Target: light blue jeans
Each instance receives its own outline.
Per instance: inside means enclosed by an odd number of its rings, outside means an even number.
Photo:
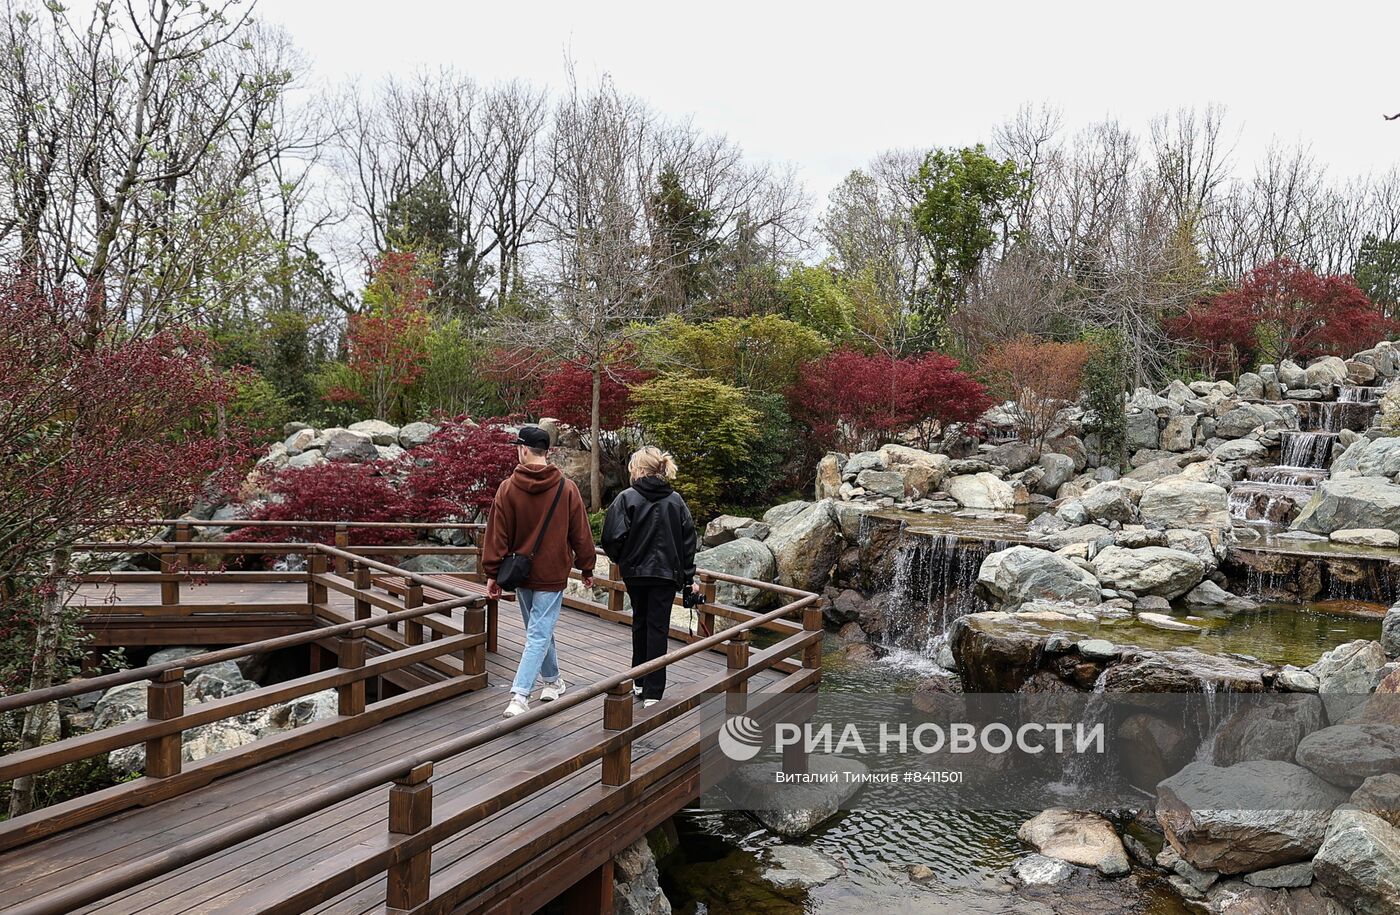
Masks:
[[[554,633],[561,611],[563,592],[539,591],[518,587],[515,592],[525,626],[525,643],[519,667],[511,688],[513,693],[522,697],[529,697],[539,676],[549,682],[557,681],[559,673]]]

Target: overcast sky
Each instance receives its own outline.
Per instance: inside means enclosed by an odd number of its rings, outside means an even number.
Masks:
[[[716,0],[708,2],[439,2],[435,0],[261,0],[260,16],[284,26],[312,61],[315,79],[329,83],[452,64],[485,82],[518,77],[557,87],[569,55],[585,78],[610,73],[621,89],[645,97],[658,111],[730,137],[754,157],[792,164],[818,202],[845,173],[887,148],[963,145],[989,139],[992,127],[1027,102],[1056,104],[1071,128],[1111,115],[1140,130],[1155,113],[1182,106],[1224,103],[1231,130],[1237,132],[1236,162],[1251,163],[1272,140],[1306,143],[1334,176],[1386,171],[1400,161],[1400,121],[1384,122],[1380,114],[1400,112],[1400,2],[1254,3],[1237,0],[1137,2],[898,3],[866,0],[833,4]]]

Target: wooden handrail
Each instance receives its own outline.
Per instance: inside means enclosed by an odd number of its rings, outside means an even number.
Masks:
[[[280,521],[245,519],[182,519],[131,519],[97,520],[84,522],[89,525],[168,527],[179,525],[195,527],[294,527],[333,528],[339,526],[370,529],[422,529],[485,530],[485,524],[478,522],[390,522],[302,520]]]
[[[457,608],[483,606],[487,600],[482,596],[468,594],[461,598],[352,622],[317,628],[313,630],[209,652],[183,659],[83,679],[42,689],[0,698],[0,714],[44,703],[153,678],[169,670],[201,667],[258,653],[307,644],[346,633],[358,628],[375,628]]]
[[[423,750],[345,778],[334,785],[307,794],[133,862],[69,884],[56,891],[14,906],[10,912],[31,915],[66,912],[102,899],[271,830],[275,829],[392,781],[406,778],[421,767],[475,748],[575,706],[678,661],[717,646],[741,633],[801,609],[813,607],[819,596],[807,593],[790,603],[692,643],[659,658],[594,683],[517,716],[438,743]],[[811,630],[790,638],[810,657],[812,640],[821,638],[819,630]],[[426,831],[399,838],[398,845],[415,848],[436,833]],[[777,659],[777,646],[757,657]],[[741,676],[745,671],[726,672],[725,677]],[[657,727],[670,717],[655,716]],[[632,725],[628,731],[647,725]]]

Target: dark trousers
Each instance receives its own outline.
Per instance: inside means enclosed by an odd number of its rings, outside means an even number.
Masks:
[[[664,656],[668,649],[668,632],[673,601],[679,589],[673,582],[660,579],[625,579],[625,585],[631,601],[633,618],[632,625],[633,644],[632,663],[634,667]],[[643,699],[662,699],[666,681],[666,669],[662,668],[642,678]]]

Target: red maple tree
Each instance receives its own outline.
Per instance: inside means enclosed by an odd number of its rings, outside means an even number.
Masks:
[[[1276,363],[1286,359],[1302,362],[1324,355],[1348,355],[1373,345],[1397,328],[1368,298],[1349,275],[1319,275],[1284,257],[1251,270],[1239,286],[1192,306],[1184,315],[1164,322],[1167,331],[1195,345],[1197,359],[1207,372],[1234,374],[1256,363]]]
[[[332,389],[327,396],[333,401],[365,400],[377,418],[389,419],[399,413],[401,396],[421,377],[427,360],[427,337],[432,323],[424,305],[433,288],[431,281],[421,274],[417,256],[410,252],[391,251],[381,255],[372,262],[370,281],[363,295],[368,311],[349,317],[347,324],[348,367],[356,379],[356,390]]]
[[[389,477],[400,469],[396,461],[376,461],[360,463],[334,461],[302,468],[283,468],[265,475],[263,485],[271,497],[245,516],[247,520],[282,522],[287,525],[247,527],[234,531],[227,539],[246,542],[309,542],[330,544],[334,542],[334,528],[296,525],[295,521],[380,522],[400,522],[411,519],[407,500]],[[400,543],[413,539],[413,530],[406,528],[355,527],[352,522],[349,532],[352,544],[377,544]]]
[[[437,431],[421,446],[413,450],[410,460],[411,465],[404,485],[408,510],[413,516],[425,520],[445,520],[451,518],[469,521],[488,508],[501,481],[512,472],[516,464],[514,436],[497,421],[489,420],[478,425],[464,416],[442,422]]]
[[[975,421],[991,403],[984,386],[959,368],[954,359],[936,352],[902,358],[841,348],[804,367],[798,383],[789,391],[789,402],[794,418],[805,424],[818,447],[852,452],[872,448],[910,431],[919,444],[926,448],[946,424]]]
[[[531,415],[553,417],[577,429],[586,436],[591,422],[592,372],[588,367],[564,361],[544,374],[540,380],[541,393],[529,402],[528,408]],[[615,430],[624,426],[632,407],[631,391],[637,385],[651,378],[654,374],[627,362],[617,362],[609,365],[602,375],[600,390],[600,429]],[[585,442],[585,447],[591,447],[591,443]]]

